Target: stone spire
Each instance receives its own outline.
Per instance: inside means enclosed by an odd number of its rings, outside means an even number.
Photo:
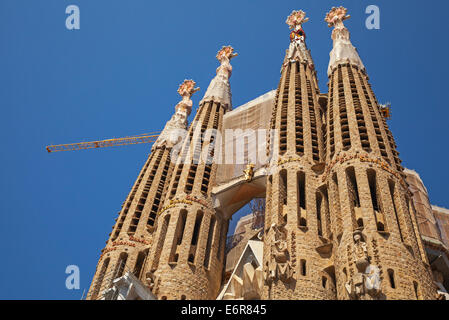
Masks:
[[[218,59],[221,64],[216,71],[217,75],[212,79],[206,92],[204,97],[200,103],[201,104],[204,102],[213,101],[217,102],[225,106],[227,110],[232,110],[231,91],[230,86],[229,79],[232,73],[232,67],[230,63],[230,60],[238,55],[231,46],[223,46],[221,50],[217,54],[216,58]]]
[[[333,47],[332,51],[330,53],[330,59],[328,69],[328,75],[329,77],[333,69],[340,64],[348,62],[359,67],[361,71],[365,69],[356,49],[352,44],[350,40],[350,34],[347,28],[344,26],[343,21],[349,19],[351,15],[347,15],[347,9],[343,7],[334,7],[326,14],[325,20],[328,24],[329,27],[334,27],[334,30],[332,31]]]
[[[305,43],[306,35],[302,28],[302,24],[308,21],[310,19],[305,17],[306,13],[301,10],[294,10],[287,18],[286,22],[289,26],[291,30],[290,37],[290,44],[285,62],[294,62],[296,61],[301,62],[305,61],[312,65],[313,63],[310,52],[307,48]]]
[[[170,148],[174,146],[182,137],[185,132],[188,123],[187,119],[191,112],[192,107],[193,103],[192,104],[191,96],[196,92],[200,90],[200,88],[195,88],[196,83],[192,80],[184,80],[184,82],[179,86],[178,93],[182,96],[182,100],[175,106],[175,113],[172,117],[166,124],[163,130],[157,140],[152,146],[152,150],[165,146],[166,148]]]

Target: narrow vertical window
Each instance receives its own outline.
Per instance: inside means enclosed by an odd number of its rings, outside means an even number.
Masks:
[[[170,215],[166,215],[163,220],[161,227],[161,230],[157,242],[155,250],[155,254],[153,260],[152,267],[152,271],[157,269],[159,262],[160,256],[163,249],[163,245],[165,241],[167,231],[170,220]]]
[[[377,180],[376,172],[372,169],[368,169],[367,172],[368,179],[370,191],[372,206],[375,212],[374,213],[376,222],[377,230],[380,231],[386,231],[385,222],[385,221],[380,200],[379,191],[378,187]]]
[[[320,192],[316,192],[316,203],[317,221],[318,236],[323,236],[322,227],[322,197]]]
[[[198,211],[193,232],[191,243],[191,252],[188,259],[189,262],[194,263],[194,261],[196,253],[200,229],[203,217],[203,213],[202,211]]]
[[[332,234],[331,225],[331,221],[329,203],[329,196],[328,191],[326,186],[324,186],[319,189],[320,196],[321,194],[322,199],[320,207],[321,216],[322,224],[322,229],[323,237],[328,238],[330,238]]]
[[[146,250],[139,252],[134,269],[133,274],[137,277],[139,278],[143,267],[143,265],[148,254],[148,249],[147,248]]]
[[[280,189],[281,203],[284,205],[288,204],[287,203],[287,172],[285,169],[280,172]]]
[[[415,281],[413,281],[413,283],[415,295],[416,300],[421,300],[421,298],[419,292],[418,283]]]
[[[298,215],[298,225],[301,227],[306,227],[307,225],[306,208],[306,193],[305,188],[306,180],[305,173],[303,172],[298,172],[297,175],[297,184],[298,188],[297,192],[298,198],[298,209],[297,207]]]
[[[351,202],[351,216],[352,220],[353,228],[363,228],[364,223],[363,220],[363,215],[360,206],[361,206],[360,202],[360,198],[357,180],[354,167],[350,167],[346,169],[347,185],[348,189],[350,204]]]
[[[390,180],[388,181],[390,194],[393,206],[395,216],[396,222],[397,220],[398,229],[401,241],[404,242],[404,240],[402,232],[402,225],[399,218],[397,208],[394,194],[395,192],[395,183],[392,181]]]
[[[213,216],[210,221],[209,228],[207,243],[205,252],[204,265],[207,268],[209,268],[210,258],[210,254],[212,241],[214,233],[216,221],[216,218]]]
[[[307,275],[307,271],[306,260],[302,259],[301,259],[300,263],[301,269],[300,271],[302,276],[306,276]]]
[[[336,225],[337,234],[337,238],[338,242],[340,242],[343,231],[341,211],[340,208],[341,208],[340,201],[339,186],[337,174],[334,173],[332,177],[332,197],[333,201],[336,205],[335,213],[336,217],[337,227]]]
[[[390,287],[393,289],[397,288],[396,287],[395,282],[394,271],[392,269],[388,269],[388,276],[390,284]]]
[[[121,253],[118,260],[114,277],[111,280],[111,284],[113,280],[122,276],[126,268],[126,263],[128,258],[128,254],[126,253]]]
[[[178,247],[182,242],[185,227],[187,215],[187,211],[183,209],[181,211],[179,215],[178,222],[176,228],[172,246],[170,258],[169,262],[174,263],[178,262],[178,256],[179,258],[177,251]]]
[[[192,238],[191,245],[197,245],[199,234],[201,224],[203,216],[203,212],[202,211],[198,211],[197,214]]]
[[[359,194],[356,177],[355,175],[355,171],[354,167],[350,167],[346,169],[346,171],[348,182],[349,191],[352,203],[354,207],[360,207],[360,201]]]

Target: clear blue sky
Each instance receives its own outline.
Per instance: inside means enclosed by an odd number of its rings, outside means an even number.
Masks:
[[[445,97],[448,89],[448,1],[364,1],[273,1],[229,0],[225,1],[71,0],[0,0],[0,92],[2,151],[0,170],[0,230],[1,236],[0,299],[79,299],[84,288],[88,288],[99,256],[119,210],[149,151],[148,145],[48,154],[44,148],[47,144],[67,143],[133,135],[161,129],[172,114],[179,97],[175,91],[185,78],[195,79],[202,90],[194,96],[194,105],[198,104],[217,68],[216,52],[223,45],[232,44],[240,55],[233,62],[234,70],[231,82],[235,107],[276,87],[289,33],[285,20],[292,9],[303,9],[311,19],[304,27],[317,69],[322,91],[327,92],[326,70],[331,47],[330,30],[322,19],[331,6],[345,5],[353,17],[346,23],[351,32],[353,44],[357,47],[370,76],[372,85],[379,101],[392,101],[393,117],[390,124],[405,166],[417,170],[427,185],[433,204],[449,207],[447,192],[449,150],[448,145],[448,103]],[[70,31],[65,28],[65,7],[70,4],[77,4],[81,11],[81,30]],[[81,272],[81,289],[69,291],[65,287],[65,267],[71,264],[79,265]],[[381,30],[365,29],[365,7],[376,3],[381,9]]]

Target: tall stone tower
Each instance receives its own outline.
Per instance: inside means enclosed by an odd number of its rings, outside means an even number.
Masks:
[[[349,18],[345,7],[331,9],[324,19],[332,30],[333,45],[328,68],[328,94],[320,93],[315,68],[302,26],[308,20],[303,11],[293,11],[286,21],[290,28],[290,44],[281,67],[281,76],[274,101],[264,99],[263,110],[260,101],[232,111],[229,77],[232,71],[230,60],[236,56],[232,47],[223,47],[217,55],[220,65],[202,100],[191,126],[185,131],[192,104],[190,97],[196,90],[193,80],[186,80],[178,90],[183,99],[176,107],[176,113],[164,128],[122,209],[107,245],[103,250],[89,294],[89,299],[94,299],[126,270],[139,277],[158,299],[198,299],[237,298],[339,300],[404,299],[434,299],[436,291],[429,264],[420,235],[414,208],[395,142],[386,122],[384,110],[371,88],[365,67],[350,40],[350,34],[343,22]],[[233,127],[255,128],[255,123],[270,132],[267,151],[269,162],[254,170],[255,164],[249,163],[243,172],[223,173],[225,182],[218,185],[216,177],[224,167],[219,166],[223,157],[220,138],[234,119]],[[255,232],[247,255],[236,263],[234,271],[219,294],[223,279],[226,239],[230,216],[252,198],[263,196],[264,191],[266,196],[264,232]],[[271,121],[261,120],[260,112],[271,109]],[[251,184],[257,193],[249,192]]]
[[[328,210],[327,189],[324,182],[319,179],[317,172],[322,171],[324,158],[323,133],[323,120],[324,108],[319,104],[320,96],[314,64],[305,42],[306,36],[301,25],[308,20],[303,11],[293,11],[286,22],[292,30],[290,34],[290,44],[281,71],[281,76],[271,120],[271,129],[278,133],[270,147],[274,159],[270,165],[270,174],[267,179],[264,249],[264,265],[266,277],[266,285],[263,299],[335,299],[335,293],[329,280],[326,286],[322,284],[324,280],[333,276],[333,272],[329,242],[331,235]]]
[[[370,86],[365,68],[356,50],[351,44],[349,32],[342,22],[349,18],[345,7],[333,8],[326,16],[325,20],[329,26],[334,28],[332,34],[333,43],[328,70],[329,88],[326,118],[325,152],[326,168],[321,180],[328,189],[330,207],[331,227],[337,294],[338,299],[415,299],[419,298],[432,299],[435,293],[428,263],[418,231],[416,219],[393,137],[381,112],[380,106]]]
[[[195,87],[195,82],[191,80],[185,80],[179,87],[178,92],[183,98],[175,107],[176,112],[168,122],[157,140],[152,147],[151,152],[127,198],[124,203],[105,247],[102,251],[97,267],[87,298],[92,299],[100,298],[100,293],[111,285],[113,280],[123,275],[125,271],[132,271],[137,278],[144,278],[143,269],[150,248],[152,244],[157,223],[157,215],[165,198],[164,190],[173,170],[171,155],[173,147],[177,145],[187,129],[187,119],[191,111],[192,106],[191,95],[200,89]]]
[[[178,156],[171,180],[167,190],[167,197],[158,219],[158,229],[145,271],[153,283],[153,292],[161,299],[215,299],[221,284],[224,260],[224,246],[228,226],[228,222],[219,211],[213,209],[211,194],[212,185],[215,181],[217,156],[214,152],[214,142],[217,132],[221,130],[223,115],[231,109],[231,94],[229,80],[232,70],[230,60],[236,56],[232,47],[228,46],[218,51],[217,58],[221,64],[217,70],[217,75],[211,82],[200,104],[195,118],[188,131],[187,136]]]

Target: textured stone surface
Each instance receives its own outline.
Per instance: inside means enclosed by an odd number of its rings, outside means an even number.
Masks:
[[[262,299],[305,299],[322,300],[355,298],[347,289],[349,284],[357,283],[357,277],[367,277],[360,270],[360,260],[357,254],[360,243],[355,243],[354,232],[359,232],[368,263],[380,270],[380,295],[364,294],[356,297],[360,299],[435,299],[436,290],[423,243],[420,236],[414,208],[393,137],[383,116],[363,65],[342,59],[334,60],[329,71],[329,94],[320,94],[313,60],[299,55],[291,57],[286,54],[269,126],[280,133],[269,147],[275,156],[267,169],[263,262],[264,284],[262,291]],[[88,297],[95,300],[109,284],[104,276],[115,272],[127,253],[126,268],[140,271],[138,275],[159,299],[215,299],[223,283],[226,235],[229,222],[219,210],[214,209],[212,189],[216,181],[216,164],[170,162],[169,149],[163,147],[153,150],[126,201],[100,259]],[[202,144],[198,138],[207,129],[222,130],[223,117],[231,102],[214,101],[213,97],[201,102],[181,151],[183,157],[193,157]],[[139,254],[149,249],[141,269],[136,267]]]

